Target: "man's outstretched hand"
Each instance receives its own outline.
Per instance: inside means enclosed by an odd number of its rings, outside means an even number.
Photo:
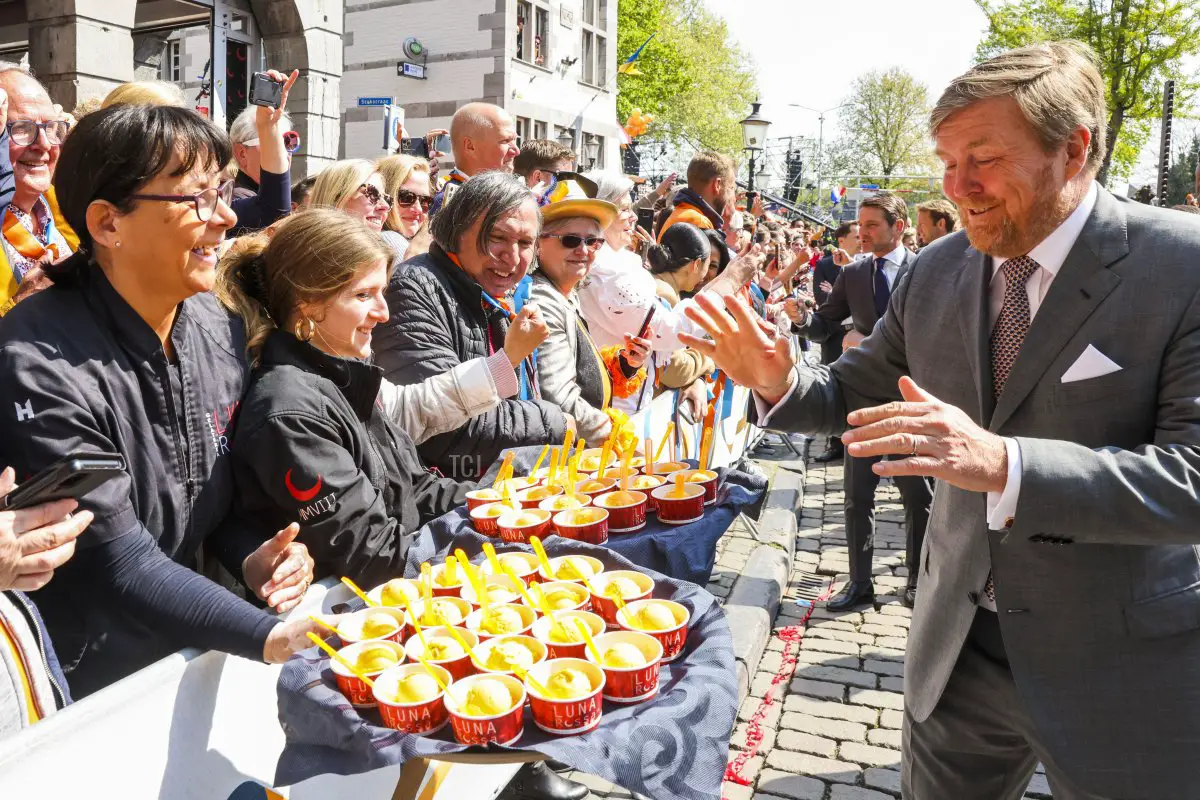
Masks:
[[[680,334],[681,341],[711,359],[731,379],[755,392],[764,402],[773,405],[786,395],[792,384],[794,367],[790,341],[764,322],[737,296],[724,297],[724,309],[710,297],[702,293],[695,297],[695,304],[687,308],[686,315],[707,332],[711,340],[700,339],[686,334]]]

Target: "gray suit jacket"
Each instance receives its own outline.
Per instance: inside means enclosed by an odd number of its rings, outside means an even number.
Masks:
[[[905,686],[907,708],[919,722],[930,716],[943,691],[977,609],[973,601],[992,567],[1001,626],[1014,678],[1041,738],[1067,775],[1090,791],[1121,798],[1200,798],[1200,792],[1200,512],[1200,226],[1188,216],[1124,201],[1104,191],[1034,319],[1002,395],[993,405],[988,342],[990,259],[974,250],[960,231],[923,249],[892,295],[889,310],[871,336],[828,368],[800,368],[797,390],[767,421],[787,430],[842,432],[848,410],[900,399],[896,380],[905,374],[988,429],[1017,440],[1024,466],[1015,521],[1009,531],[988,531],[985,496],[938,483],[920,568],[923,573],[907,651]],[[1060,378],[1091,344],[1123,368],[1118,372],[1065,384]]]
[[[855,329],[864,336],[869,335],[879,320],[874,297],[873,255],[867,254],[858,257],[839,272],[828,298],[811,316],[806,325],[795,327],[795,332],[813,341],[822,342],[842,332],[842,322],[848,317],[852,318]],[[916,257],[905,248],[903,262],[897,275],[893,288],[898,287],[903,277]]]

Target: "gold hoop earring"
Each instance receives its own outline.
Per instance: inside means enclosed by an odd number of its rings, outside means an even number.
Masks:
[[[315,333],[315,324],[311,318],[304,317],[297,321],[294,327],[294,334],[297,339],[304,342],[309,342],[313,337]],[[302,332],[302,328],[306,323],[307,327]]]

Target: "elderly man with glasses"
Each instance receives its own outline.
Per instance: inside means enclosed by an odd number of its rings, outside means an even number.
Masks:
[[[284,85],[279,108],[249,105],[236,117],[230,127],[229,134],[238,171],[234,186],[234,200],[241,200],[258,196],[261,202],[251,205],[241,203],[237,208],[238,224],[230,233],[231,237],[264,228],[291,211],[291,157],[300,147],[300,135],[291,128],[291,121],[285,109],[289,92],[298,74],[294,70],[290,76],[270,70],[267,75]]]
[[[0,88],[7,96],[7,154],[11,160],[15,187],[10,203],[0,218],[0,238],[5,264],[0,270],[0,316],[12,306],[27,276],[33,279],[40,274],[40,266],[60,260],[73,252],[74,235],[59,218],[51,184],[61,145],[69,129],[61,110],[53,104],[44,87],[20,67],[12,66],[0,70]]]

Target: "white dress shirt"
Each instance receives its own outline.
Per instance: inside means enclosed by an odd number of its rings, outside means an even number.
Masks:
[[[1045,239],[1031,250],[1027,255],[1040,265],[1025,284],[1030,306],[1030,320],[1035,317],[1052,283],[1078,238],[1096,203],[1099,186],[1093,182],[1084,198],[1067,219]],[[987,496],[987,519],[990,530],[1005,529],[1007,520],[1015,515],[1021,483],[1022,463],[1020,449],[1014,438],[1004,437],[1008,462],[1007,480],[1003,492],[990,492]],[[989,291],[989,332],[1001,313],[1007,280],[1001,268],[1006,259],[992,256],[993,273]]]
[[[894,289],[897,276],[903,263],[906,249],[901,245],[883,257],[884,261],[883,269],[887,282],[889,288],[889,292]],[[872,279],[874,279],[874,271],[875,267],[873,265],[872,270]],[[869,255],[874,263],[876,256]]]

